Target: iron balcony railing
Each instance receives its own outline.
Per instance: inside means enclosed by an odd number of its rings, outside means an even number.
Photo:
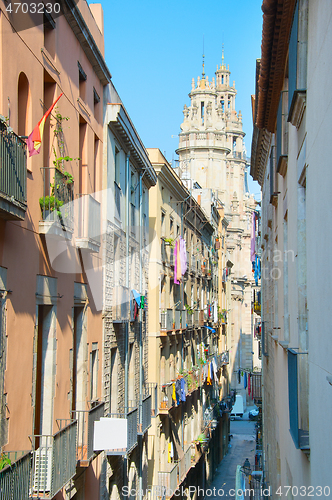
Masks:
[[[144,398],[143,397],[142,406],[142,428],[140,429],[139,430],[141,434],[144,434],[151,425],[152,403],[152,397],[153,396],[149,395]]]
[[[166,327],[167,331],[170,331],[174,329],[174,313],[173,309],[169,308],[171,309],[167,309],[166,323]]]
[[[199,326],[199,317],[200,311],[196,309],[195,311],[194,309],[194,326],[197,327]]]
[[[126,413],[112,413],[107,416],[110,420],[115,419],[125,419],[127,423],[126,428],[127,426],[127,439],[126,443],[127,443],[126,449],[120,451],[116,449],[112,450],[113,449],[107,449],[107,454],[111,455],[116,454],[126,454],[130,452],[137,444],[138,426],[138,407],[132,409]]]
[[[187,312],[186,310],[182,310],[181,313],[181,327],[182,329],[186,329],[187,325]]]
[[[181,311],[179,310],[175,310],[174,313],[174,320],[175,330],[179,330],[181,327]]]
[[[199,326],[204,326],[204,311],[202,310],[200,311],[199,312]]]
[[[159,412],[163,413],[167,413],[170,408],[175,405],[175,402],[172,397],[173,393],[173,383],[167,383],[160,386],[159,405]]]
[[[170,470],[163,470],[158,472],[158,486],[162,488],[164,488],[164,493],[165,497],[163,498],[168,498],[172,496],[175,491],[177,487],[177,464],[175,463],[176,464],[170,464],[169,469]]]
[[[158,409],[158,384],[154,382],[150,382],[145,384],[146,391],[148,395],[151,395],[151,417],[155,417],[157,415]]]
[[[121,189],[115,181],[114,183],[114,194],[115,212],[115,216],[120,222],[121,220]]]
[[[29,488],[32,463],[32,451],[16,451],[14,452],[4,452],[4,456],[9,460],[10,464],[0,471],[0,498],[6,500],[24,500],[29,498]]]
[[[26,143],[10,129],[4,121],[0,121],[0,195],[3,200],[8,202],[6,210],[6,205],[2,205],[2,211],[7,212],[15,218],[23,218],[27,207],[27,164]]]
[[[76,466],[77,460],[76,451],[77,429],[77,420],[72,421],[54,435],[33,435],[33,442],[32,487],[32,495],[43,500],[53,498],[76,473]]]
[[[53,167],[42,167],[43,177],[43,196],[39,199],[42,221],[52,224],[58,223],[64,228],[62,229],[72,232],[74,228],[74,202],[73,204],[74,195],[73,182],[71,177],[65,173],[59,168]]]
[[[196,259],[195,255],[192,255],[191,260],[190,266],[190,270],[195,273],[196,271]]]
[[[186,476],[191,466],[191,444],[184,453],[183,457],[178,461],[178,483],[182,482]]]
[[[98,251],[100,246],[101,222],[101,204],[91,195],[83,195],[78,201],[79,220],[78,227],[78,237],[76,240],[76,245],[81,248],[89,248]]]
[[[194,317],[193,313],[189,314],[191,313],[187,313],[187,324],[188,328],[192,328],[193,326],[193,315]]]
[[[77,420],[77,459],[82,465],[84,462],[88,462],[93,458],[95,454],[93,450],[93,444],[94,422],[100,420],[100,418],[104,416],[104,402],[98,404],[93,408],[89,410],[75,410],[72,414],[73,418]]]
[[[252,373],[251,376],[252,399],[261,399],[262,397],[262,378],[261,373]]]
[[[168,262],[167,261],[167,253],[166,244],[163,238],[161,241],[161,261],[164,263]]]

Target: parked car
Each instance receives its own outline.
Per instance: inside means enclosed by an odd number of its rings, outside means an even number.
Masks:
[[[235,402],[231,411],[231,419],[233,419],[236,417],[243,417],[244,410],[243,407],[243,397],[240,395],[236,395],[236,397]]]

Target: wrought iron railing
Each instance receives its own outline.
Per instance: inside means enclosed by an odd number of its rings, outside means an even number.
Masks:
[[[187,312],[186,310],[182,310],[181,313],[181,328],[184,329],[187,327]]]
[[[158,486],[165,488],[165,496],[166,498],[172,495],[172,493],[176,491],[177,485],[177,464],[175,463],[176,464],[171,464],[169,470],[166,471],[164,470],[158,472]]]
[[[194,309],[194,326],[197,327],[199,326],[199,315],[200,311],[196,309],[195,311]]]
[[[60,224],[66,229],[73,230],[74,226],[74,208],[73,197],[74,193],[72,177],[63,172],[60,168],[52,167],[42,167],[43,177],[43,195],[39,200],[41,211],[42,220],[52,223],[56,222]]]
[[[175,329],[178,330],[181,328],[181,311],[179,310],[175,310],[174,313],[174,319]]]
[[[49,499],[56,495],[64,486],[76,473],[76,465],[77,461],[76,452],[77,426],[77,421],[73,420],[54,435],[33,435],[33,442],[34,448],[33,453],[32,476],[32,494],[37,496],[40,499]],[[38,447],[35,446],[38,442]]]
[[[184,453],[183,457],[179,460],[178,465],[178,482],[181,483],[184,479],[188,472],[191,466],[191,444]]]
[[[24,500],[29,498],[29,487],[32,463],[32,451],[17,452],[19,451],[11,452],[4,452],[4,454],[9,460],[10,464],[0,471],[0,498],[5,500]]]
[[[78,424],[77,429],[77,460],[81,462],[88,461],[92,459],[94,455],[93,446],[93,442],[94,422],[100,420],[100,418],[104,416],[104,402],[103,402],[96,405],[95,407],[88,410],[80,411],[82,410],[77,410],[73,412],[73,418],[77,420]]]
[[[12,198],[17,202],[18,202],[22,209],[26,210],[27,202],[27,164],[26,145],[25,141],[18,136],[9,128],[5,122],[0,121],[0,192],[10,200]]]
[[[167,383],[160,386],[159,407],[159,411],[168,411],[174,404],[175,406],[175,402],[172,397],[173,393],[173,383]]]
[[[167,331],[170,331],[174,329],[174,313],[173,309],[169,308],[170,309],[167,309],[166,323],[166,327]]]
[[[194,317],[193,313],[187,313],[187,324],[188,328],[192,328],[193,326],[193,318],[194,320],[193,315]]]
[[[136,408],[127,413],[127,419],[128,423],[127,428],[127,452],[128,452],[136,446],[137,442],[137,437],[138,415],[138,409]]]
[[[151,417],[152,401],[152,397],[153,396],[149,395],[144,398],[143,397],[142,406],[142,433],[144,434],[146,431],[151,425]]]

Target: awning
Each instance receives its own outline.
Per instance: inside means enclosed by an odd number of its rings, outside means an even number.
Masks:
[[[207,327],[207,329],[212,331],[214,333],[217,331],[213,328],[209,326],[205,326],[206,329]]]
[[[141,296],[139,292],[137,290],[133,289],[130,291],[132,291],[134,298],[137,303],[137,304],[140,308],[141,302]]]

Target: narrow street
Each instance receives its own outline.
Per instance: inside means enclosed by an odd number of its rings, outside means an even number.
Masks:
[[[248,419],[248,413],[251,408],[249,406],[242,419],[238,416],[235,420],[231,421],[230,430],[231,435],[229,452],[220,463],[217,469],[215,478],[206,492],[205,498],[215,499],[224,498],[235,498],[234,489],[235,489],[236,471],[238,465],[242,466],[248,457],[251,467],[253,469],[255,453],[255,422]]]

